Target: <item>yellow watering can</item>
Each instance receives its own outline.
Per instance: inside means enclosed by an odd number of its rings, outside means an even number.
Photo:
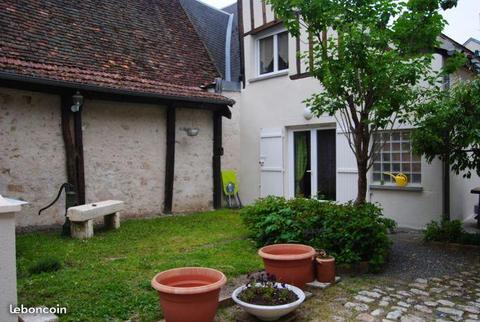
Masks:
[[[389,172],[384,172],[384,174],[386,174],[392,177],[395,181],[396,185],[402,187],[406,186],[408,182],[408,178],[405,174],[401,173],[399,173],[395,175]]]

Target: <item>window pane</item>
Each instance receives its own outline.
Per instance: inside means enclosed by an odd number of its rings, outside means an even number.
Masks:
[[[410,139],[410,133],[409,131],[406,131],[402,132],[402,139],[406,141],[409,141]]]
[[[373,166],[373,171],[381,171],[381,164],[379,163],[374,163]]]
[[[392,153],[392,160],[395,161],[400,161],[400,153]]]
[[[278,39],[277,38],[278,44],[278,70],[283,70],[288,69],[288,32],[284,32],[277,35]]]
[[[420,172],[421,170],[421,163],[413,163],[412,166],[412,171],[415,172]]]
[[[410,151],[410,142],[406,142],[408,143],[402,143],[402,151],[405,152]]]
[[[411,177],[411,182],[414,183],[421,183],[421,175],[419,174],[413,174]]]
[[[413,155],[412,158],[413,161],[421,161],[421,156],[415,155]]]
[[[410,161],[410,153],[408,152],[406,153],[402,153],[402,160],[405,161]]]
[[[392,140],[397,141],[401,140],[400,139],[400,132],[393,132],[392,135]]]
[[[410,163],[402,163],[402,170],[400,171],[404,172],[408,172],[412,171],[410,170],[411,166],[410,168]]]
[[[392,171],[397,172],[401,171],[400,170],[400,163],[392,163]]]
[[[381,181],[381,174],[379,173],[373,173],[373,181]]]
[[[400,143],[392,143],[392,151],[400,151]]]
[[[260,74],[262,74],[269,73],[274,71],[273,52],[273,36],[272,36],[259,40],[260,54]]]

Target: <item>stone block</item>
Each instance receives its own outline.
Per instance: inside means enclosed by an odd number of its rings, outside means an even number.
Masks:
[[[119,212],[104,216],[104,222],[106,229],[116,229],[120,228],[120,214]]]
[[[88,221],[78,222],[71,222],[71,236],[72,238],[81,239],[87,239],[92,238],[94,234],[93,227],[93,220],[86,220]]]
[[[116,213],[124,209],[124,202],[116,200],[107,200],[105,201],[97,202],[69,208],[67,212],[67,215],[72,222],[80,222]]]
[[[18,318],[18,322],[58,322],[59,318],[54,314],[50,313],[35,313],[31,314],[28,313],[24,314],[20,314]]]

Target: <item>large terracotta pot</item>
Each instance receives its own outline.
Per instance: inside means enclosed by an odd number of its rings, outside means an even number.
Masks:
[[[257,253],[262,257],[266,271],[271,274],[275,275],[278,281],[294,285],[302,289],[305,289],[305,284],[314,280],[313,261],[315,254],[315,249],[307,245],[297,244],[276,244],[263,247]]]
[[[335,260],[333,257],[327,258],[319,258],[317,257],[315,262],[316,262],[316,280],[322,283],[334,283],[335,281]]]
[[[152,286],[158,291],[162,308],[166,322],[210,322],[214,320],[215,315],[218,305],[220,289],[226,282],[226,276],[221,272],[210,268],[189,267],[168,270],[159,273],[152,279]]]

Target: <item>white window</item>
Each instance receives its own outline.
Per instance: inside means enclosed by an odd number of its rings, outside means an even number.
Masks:
[[[257,49],[258,47],[257,55],[258,59],[258,74],[262,75],[274,73],[284,70],[288,70],[288,32],[284,31],[276,34],[264,37],[258,40]]]
[[[377,151],[374,156],[373,173],[373,183],[378,184],[395,184],[394,180],[388,173],[395,174],[402,173],[406,175],[410,184],[421,185],[421,157],[416,155],[412,152],[412,148],[410,138],[410,130],[403,130],[401,131],[395,131],[379,133],[375,139],[376,145],[375,150]]]

